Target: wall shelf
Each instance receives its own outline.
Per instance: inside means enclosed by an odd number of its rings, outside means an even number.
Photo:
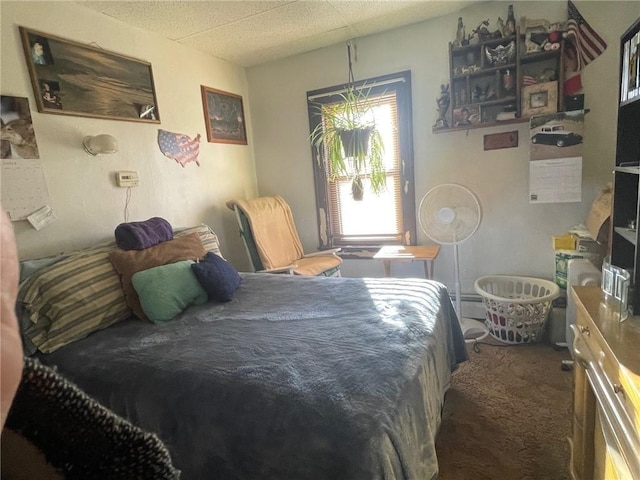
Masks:
[[[635,222],[636,226],[640,220],[639,203],[640,193],[640,138],[638,134],[638,127],[640,120],[640,94],[638,96],[620,101],[618,108],[617,133],[615,168],[613,173],[612,228],[609,252],[612,265],[628,270],[631,275],[630,303],[632,307],[634,315],[640,315],[640,254],[638,238],[638,231],[629,229],[630,222]],[[623,34],[620,40],[621,58],[625,50],[624,46],[640,32],[640,20],[637,20],[633,26]],[[626,71],[624,67],[626,59],[620,58],[620,86],[626,87],[629,81],[628,77],[624,78]],[[625,92],[621,87],[619,98],[624,98]]]
[[[538,79],[540,84],[549,81],[556,81],[560,89],[563,82],[562,58],[565,43],[561,40],[556,49],[526,53],[525,37],[519,33],[509,37],[489,40],[459,47],[449,43],[449,79],[450,105],[446,118],[448,125],[442,128],[432,127],[432,133],[441,133],[490,127],[528,122],[529,118],[522,115],[522,105],[523,77]],[[564,111],[564,98],[559,90],[555,107],[557,111]],[[515,118],[499,121],[495,119],[501,112],[513,112]]]
[[[625,239],[633,245],[635,246],[637,242],[637,230],[632,230],[628,228],[622,227],[616,227],[615,226],[614,231]]]

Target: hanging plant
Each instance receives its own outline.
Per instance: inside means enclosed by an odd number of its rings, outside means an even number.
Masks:
[[[317,104],[315,113],[321,120],[310,135],[311,142],[320,152],[326,147],[326,156],[321,156],[327,164],[330,181],[342,177],[349,177],[352,182],[352,193],[355,200],[362,200],[363,178],[368,179],[373,193],[377,195],[386,190],[386,173],[384,169],[384,145],[381,134],[376,128],[373,113],[374,104],[369,96],[371,89],[365,85],[360,88],[354,87],[351,67],[350,46],[348,44],[350,83],[345,92],[339,94],[339,101],[329,104]]]

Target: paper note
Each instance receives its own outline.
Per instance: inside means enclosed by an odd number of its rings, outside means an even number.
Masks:
[[[27,218],[29,222],[36,230],[40,230],[46,226],[57,220],[57,218],[51,209],[50,205],[47,205],[30,214]]]
[[[25,220],[27,216],[46,205],[50,204],[49,196],[41,161],[24,159],[14,160],[3,159],[1,165],[0,200],[3,207],[8,213],[12,221]]]
[[[530,166],[530,203],[557,203],[582,202],[582,157],[574,157],[572,158],[566,158],[543,160],[538,160],[529,162]]]

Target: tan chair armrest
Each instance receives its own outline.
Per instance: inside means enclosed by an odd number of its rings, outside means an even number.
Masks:
[[[337,253],[342,250],[339,246],[338,248],[329,249],[311,253],[303,255],[303,257],[307,257],[324,256],[328,255],[337,256]]]

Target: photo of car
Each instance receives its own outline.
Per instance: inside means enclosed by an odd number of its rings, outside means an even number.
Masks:
[[[535,144],[555,145],[558,147],[563,147],[582,143],[583,139],[582,135],[566,130],[564,126],[560,125],[547,125],[541,127],[538,133],[531,137],[531,142]]]

